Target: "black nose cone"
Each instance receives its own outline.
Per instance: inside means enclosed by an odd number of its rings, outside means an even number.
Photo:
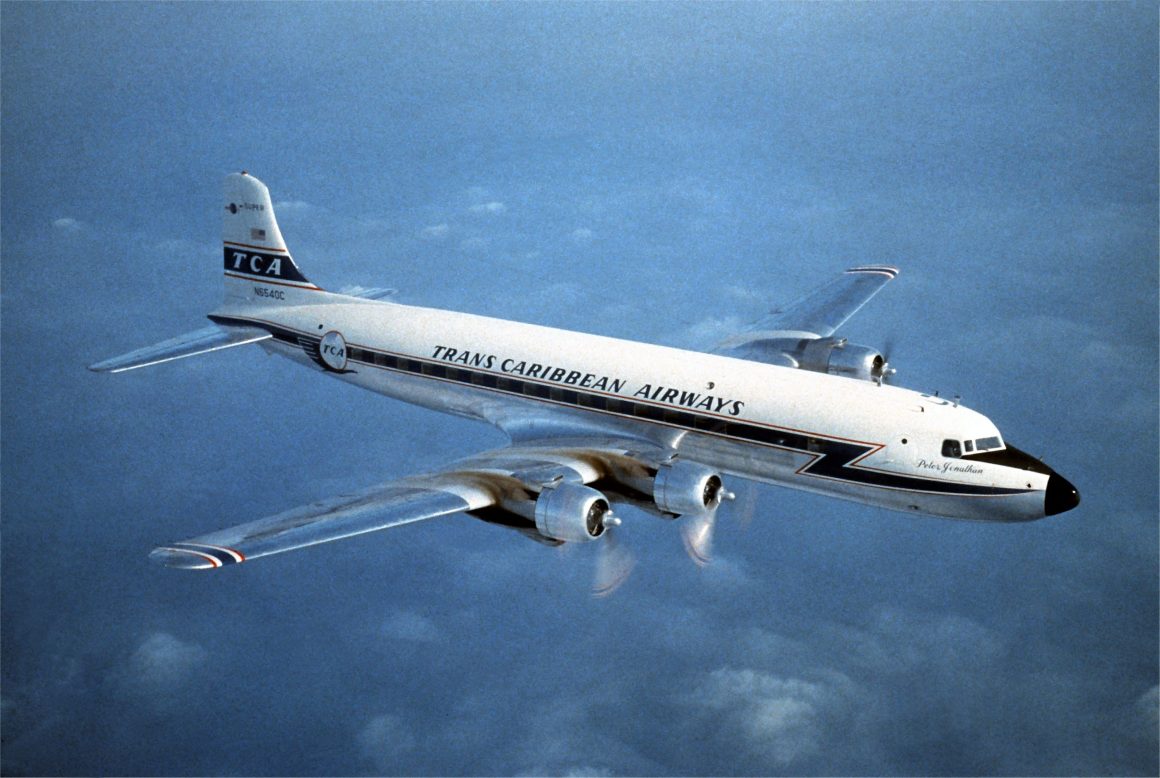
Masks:
[[[1045,516],[1051,516],[1068,511],[1076,507],[1080,501],[1080,496],[1075,486],[1058,474],[1052,473],[1049,478],[1045,496]]]

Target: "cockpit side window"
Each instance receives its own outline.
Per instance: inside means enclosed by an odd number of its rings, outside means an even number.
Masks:
[[[964,451],[968,454],[974,452],[974,442],[971,440],[964,440]]]
[[[950,458],[959,458],[961,455],[961,446],[958,440],[947,439],[943,441],[942,448],[942,456]]]

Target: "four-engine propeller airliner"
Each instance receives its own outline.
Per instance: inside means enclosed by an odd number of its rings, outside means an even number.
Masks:
[[[800,489],[908,513],[995,522],[1029,521],[1073,509],[1080,501],[1075,487],[1045,464],[1008,444],[990,420],[960,403],[890,385],[892,370],[879,352],[835,337],[836,330],[899,272],[886,265],[854,266],[789,308],[765,318],[707,354],[387,301],[383,289],[352,296],[327,292],[307,279],[292,258],[277,224],[268,188],[246,172],[226,177],[224,204],[224,302],[208,316],[212,326],[90,366],[96,372],[118,372],[252,343],[323,373],[403,401],[493,424],[508,435],[511,445],[450,464],[437,472],[408,476],[367,490],[156,548],[150,557],[168,566],[189,569],[215,568],[346,537],[458,513],[512,528],[549,545],[597,540],[604,543],[594,587],[599,594],[616,586],[627,571],[627,555],[612,543],[613,505],[622,502],[680,522],[687,548],[696,561],[707,561],[717,508],[732,496],[723,480],[730,476]]]

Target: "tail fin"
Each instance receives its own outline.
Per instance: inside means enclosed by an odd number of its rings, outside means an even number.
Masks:
[[[236,304],[285,304],[317,300],[321,289],[309,281],[299,270],[286,247],[275,218],[268,189],[262,182],[243,172],[226,177],[225,186],[225,209],[223,227],[226,311]],[[210,319],[223,326],[213,326],[192,332],[116,357],[91,364],[89,370],[116,373],[270,339],[273,335],[264,329],[235,323],[211,313]],[[368,290],[376,294],[384,290]]]
[[[298,298],[296,290],[321,290],[304,276],[292,259],[278,227],[268,188],[259,180],[243,171],[226,177],[224,191],[223,242],[225,282],[225,297],[227,302],[259,303],[264,302],[279,303]]]

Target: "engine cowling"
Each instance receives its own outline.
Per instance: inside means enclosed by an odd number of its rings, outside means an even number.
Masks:
[[[714,471],[702,465],[679,459],[673,462],[660,465],[653,482],[653,498],[657,508],[667,513],[681,515],[700,512],[715,506],[719,499],[723,485],[721,477]]]
[[[843,347],[836,347],[830,350],[825,372],[830,374],[871,381],[879,381],[883,376],[883,371],[886,365],[886,360],[880,353],[871,348],[858,345],[847,345]]]
[[[878,350],[865,346],[849,344],[845,339],[823,338],[801,340],[789,339],[770,341],[766,347],[778,349],[801,369],[870,381],[881,381],[887,369],[886,360]]]
[[[601,492],[583,485],[568,483],[561,484],[545,487],[535,501],[534,517],[537,530],[546,537],[566,542],[578,542],[594,540],[605,532],[605,518],[610,512],[609,502]]]

